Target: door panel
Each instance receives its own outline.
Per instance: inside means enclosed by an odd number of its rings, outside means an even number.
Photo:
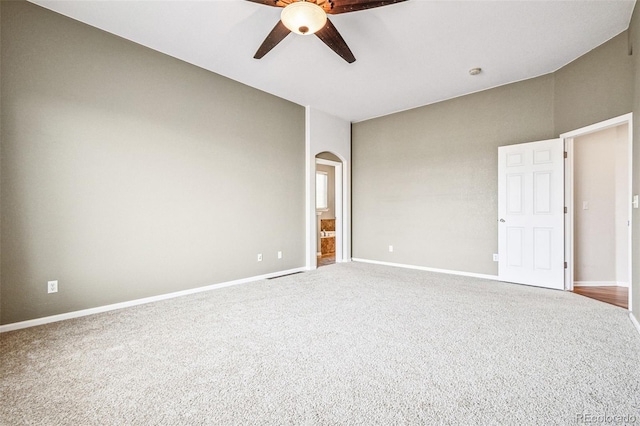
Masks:
[[[507,180],[507,192],[508,212],[511,214],[523,214],[523,176],[520,174],[510,174],[506,176]]]
[[[506,257],[506,262],[509,267],[523,267],[523,245],[524,241],[523,234],[524,229],[517,227],[506,227],[507,237],[507,247],[510,247]]]
[[[562,139],[551,140],[499,147],[499,220],[498,224],[499,240],[499,279],[505,281],[564,290],[564,152]]]
[[[553,228],[534,228],[534,269],[539,270],[550,270],[552,263],[551,255],[552,251],[552,247],[551,245],[553,234]]]
[[[538,215],[541,214],[551,214],[551,207],[552,193],[551,182],[552,174],[548,172],[536,172],[534,175],[534,214]]]

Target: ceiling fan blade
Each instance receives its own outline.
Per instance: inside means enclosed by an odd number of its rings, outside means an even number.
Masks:
[[[406,1],[408,0],[333,0],[333,7],[326,12],[329,14],[338,14],[351,12],[363,10],[380,7],[397,3]]]
[[[285,27],[282,21],[278,21],[278,22],[272,30],[265,39],[262,44],[257,51],[254,56],[255,59],[260,59],[264,56],[286,37],[290,33],[289,29]]]
[[[326,25],[322,29],[315,33],[327,46],[349,63],[353,63],[356,60],[353,54],[342,37],[331,21],[327,19]]]
[[[275,7],[284,7],[293,1],[291,0],[245,0],[255,3],[262,4]]]

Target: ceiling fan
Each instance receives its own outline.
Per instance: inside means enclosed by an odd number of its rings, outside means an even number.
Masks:
[[[266,38],[253,57],[260,60],[291,32],[303,35],[315,34],[330,48],[347,62],[351,63],[355,62],[355,57],[338,31],[328,18],[326,14],[340,14],[374,8],[401,2],[407,0],[246,0],[256,3],[283,8],[280,20]]]

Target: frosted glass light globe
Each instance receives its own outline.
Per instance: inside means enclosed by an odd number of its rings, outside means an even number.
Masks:
[[[325,26],[327,20],[327,16],[324,10],[316,4],[302,0],[288,5],[282,10],[281,17],[282,23],[291,31],[298,34],[305,35],[314,34]]]

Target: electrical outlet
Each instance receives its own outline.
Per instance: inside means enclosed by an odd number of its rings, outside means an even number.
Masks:
[[[282,259],[283,256],[282,251],[278,251],[277,254],[278,259]]]
[[[494,262],[498,262],[499,260],[499,255],[495,253],[493,255],[493,260]]]
[[[393,252],[393,245],[389,245],[389,252]]]
[[[48,288],[48,293],[54,293],[58,292],[58,281],[56,280],[52,281],[48,281],[47,290]]]
[[[264,259],[263,258],[262,253],[259,253],[257,256],[257,261],[260,262]]]

